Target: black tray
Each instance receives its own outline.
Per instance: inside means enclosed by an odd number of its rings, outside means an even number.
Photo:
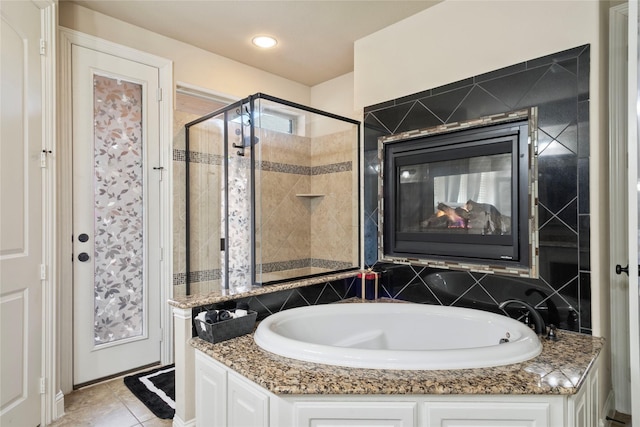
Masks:
[[[257,316],[257,312],[249,310],[246,316],[231,319],[214,323],[213,324],[202,321],[196,318],[194,320],[195,325],[199,338],[212,343],[217,343],[250,333],[253,331]]]

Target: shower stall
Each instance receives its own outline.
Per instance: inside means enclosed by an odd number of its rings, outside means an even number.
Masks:
[[[359,268],[360,263],[359,164],[360,122],[259,93],[186,124],[185,168],[186,176],[186,295],[219,291],[235,293],[257,286]]]

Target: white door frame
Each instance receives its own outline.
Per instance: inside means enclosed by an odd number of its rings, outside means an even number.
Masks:
[[[628,137],[628,153],[630,161],[633,161],[633,167],[629,167],[629,182],[628,186],[630,207],[629,212],[629,236],[634,236],[629,238],[629,322],[631,397],[631,409],[630,414],[637,419],[640,417],[640,291],[638,276],[639,233],[638,212],[638,197],[640,192],[638,188],[639,172],[638,150],[640,142],[639,133],[640,118],[638,114],[639,88],[639,71],[638,63],[640,59],[638,1],[629,1],[628,40],[628,95],[627,115]]]
[[[610,188],[609,192],[610,202],[610,234],[612,243],[610,253],[611,343],[611,361],[612,383],[615,400],[615,410],[629,414],[631,407],[629,372],[629,299],[628,295],[629,277],[623,274],[619,275],[615,273],[614,266],[620,263],[624,267],[629,259],[628,250],[624,242],[628,242],[627,221],[627,213],[625,209],[615,209],[619,206],[627,205],[627,193],[618,190],[627,187],[627,160],[627,93],[627,34],[628,4],[621,4],[610,9],[609,66],[609,152]],[[617,246],[614,242],[621,242]]]
[[[172,178],[173,174],[172,149],[173,69],[172,61],[69,29],[60,27],[59,108],[60,115],[59,126],[59,163],[58,222],[59,238],[58,253],[65,254],[65,259],[58,259],[60,288],[60,381],[62,392],[67,393],[73,389],[73,336],[71,315],[73,311],[73,268],[71,260],[72,246],[71,238],[72,234],[72,112],[71,50],[73,44],[95,50],[158,68],[162,100],[160,104],[160,166],[164,168],[160,191],[161,253],[161,278],[160,289],[162,337],[161,352],[161,364],[173,363],[173,327],[171,307],[166,303],[172,296],[173,258]]]
[[[43,74],[43,145],[47,151],[51,151],[47,164],[43,186],[43,208],[44,212],[43,233],[43,260],[45,267],[43,286],[43,332],[42,359],[45,382],[44,392],[41,404],[41,425],[48,425],[64,412],[63,395],[60,388],[58,364],[58,315],[59,311],[58,300],[59,291],[57,245],[58,247],[57,210],[57,157],[58,153],[57,128],[57,33],[58,11],[57,0],[36,0],[34,1],[42,10],[42,36],[44,41]]]
[[[611,348],[612,382],[615,399],[615,409],[637,418],[640,413],[640,375],[638,371],[640,331],[638,327],[638,250],[637,183],[638,161],[638,118],[637,114],[638,90],[638,4],[636,0],[610,8],[610,104],[609,130],[610,142],[610,166],[611,246],[610,258],[611,298]],[[613,266],[628,263],[628,275],[616,275]],[[613,208],[618,206],[628,206],[627,210]],[[621,192],[624,187],[627,191]]]

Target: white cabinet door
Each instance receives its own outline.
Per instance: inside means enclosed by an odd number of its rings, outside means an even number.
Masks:
[[[562,421],[554,423],[550,422],[551,416],[551,404],[542,402],[538,403],[481,402],[441,402],[439,403],[426,403],[427,426],[456,427],[480,426],[493,427],[551,427],[563,425]]]
[[[374,427],[411,427],[415,426],[417,404],[413,402],[296,402],[294,406],[294,425],[298,427]]]
[[[227,415],[228,427],[269,427],[269,398],[264,391],[252,383],[237,375],[230,373],[228,376],[227,391]]]
[[[196,418],[198,425],[203,427],[212,426],[226,426],[226,404],[227,382],[227,374],[225,370],[217,366],[213,363],[212,359],[200,352],[196,350],[195,376],[196,382]]]
[[[599,370],[596,366],[590,374],[589,374],[587,382],[583,387],[589,387],[589,399],[588,404],[589,418],[588,425],[591,427],[598,427],[600,418],[600,396],[599,389],[600,385],[599,380]]]
[[[569,417],[569,425],[579,427],[585,426],[585,427],[589,426],[588,419],[588,413],[589,409],[587,388],[586,385],[579,392],[571,398],[570,410],[568,415]]]
[[[598,427],[600,424],[600,419],[599,378],[599,360],[598,360],[585,380],[579,391],[574,395],[569,397],[568,402],[567,416],[568,420],[568,426],[573,427]]]

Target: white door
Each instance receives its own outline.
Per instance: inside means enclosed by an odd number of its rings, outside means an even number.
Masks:
[[[640,288],[638,279],[640,260],[640,176],[637,169],[640,164],[640,146],[639,134],[640,118],[639,114],[640,100],[640,54],[638,1],[629,2],[628,49],[628,117],[629,189],[629,230],[636,230],[630,234],[629,247],[629,323],[631,394],[631,414],[633,419],[640,419]]]
[[[157,68],[74,45],[72,49],[73,167],[74,384],[79,385],[160,361],[160,252],[159,191],[162,171],[159,167],[159,72]]]
[[[41,34],[41,11],[33,2],[13,2],[1,1],[0,6],[0,77],[1,82],[0,95],[0,293],[0,426],[39,426],[41,418],[40,378],[42,374],[42,296],[40,266],[43,262],[43,234],[42,189],[43,171],[39,162],[44,148],[42,133],[42,109],[41,58],[39,49]]]

